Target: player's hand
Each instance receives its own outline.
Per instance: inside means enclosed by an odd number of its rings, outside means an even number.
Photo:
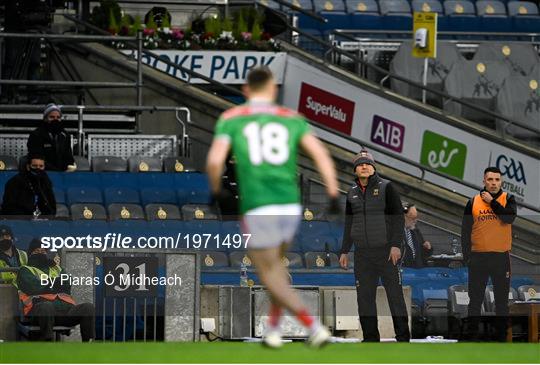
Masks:
[[[483,201],[489,204],[490,204],[493,199],[493,198],[489,192],[484,191],[481,193],[481,197]]]
[[[348,269],[348,255],[346,254],[341,254],[339,260],[340,267],[346,270]]]
[[[431,248],[432,247],[430,242],[429,241],[425,241],[423,244],[423,246],[426,250],[430,250]]]
[[[392,260],[393,265],[396,265],[399,260],[401,257],[401,250],[397,247],[392,247],[389,255],[388,261]]]
[[[328,209],[328,214],[333,215],[338,215],[341,211],[339,197],[331,197],[329,202]]]

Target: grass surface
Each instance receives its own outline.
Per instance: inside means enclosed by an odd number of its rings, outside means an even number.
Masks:
[[[476,344],[470,343],[448,344],[403,344],[399,343],[363,344],[330,344],[324,348],[316,350],[308,348],[302,343],[285,344],[281,349],[275,350],[267,349],[256,343],[223,342],[215,343],[94,343],[86,344],[65,342],[61,343],[25,343],[0,343],[0,363],[177,363],[540,363],[540,344]]]

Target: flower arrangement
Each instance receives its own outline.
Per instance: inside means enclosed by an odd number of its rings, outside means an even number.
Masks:
[[[211,16],[204,19],[204,26],[182,28],[171,25],[166,16],[158,25],[152,13],[148,14],[146,24],[144,24],[139,16],[133,17],[123,14],[119,6],[114,0],[102,0],[99,7],[93,8],[91,20],[94,24],[114,35],[131,36],[136,35],[140,29],[143,33],[143,47],[147,49],[208,50],[244,50],[267,51],[279,51],[279,44],[263,29],[264,17],[253,8],[243,8],[236,12],[231,17]],[[116,48],[124,48],[125,44],[121,42],[115,42]]]

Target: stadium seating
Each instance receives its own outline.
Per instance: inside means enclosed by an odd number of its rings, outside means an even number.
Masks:
[[[0,156],[0,171],[14,171],[18,170],[18,163],[17,159],[11,156],[1,155]]]
[[[320,252],[306,252],[304,257],[305,261],[306,268],[310,269],[317,268],[339,268],[339,260],[336,254],[332,253]]]
[[[517,292],[518,292],[519,300],[525,301],[532,300],[540,300],[540,285],[523,285],[518,287]]]
[[[92,171],[97,172],[107,171],[112,172],[118,172],[127,171],[127,162],[123,158],[114,156],[97,156],[92,158]]]
[[[540,62],[528,76],[517,75],[507,79],[497,97],[497,111],[501,114],[540,131],[540,96],[539,92],[540,78]],[[532,131],[510,124],[503,120],[497,120],[496,125],[498,130],[505,133],[524,140],[530,140],[538,142],[540,135]]]
[[[74,159],[77,166],[77,171],[90,171],[91,169],[88,159],[85,158],[80,156],[74,156]]]
[[[437,44],[437,59],[429,59],[428,64],[427,87],[442,92],[444,87],[444,82],[451,69],[453,64],[463,59],[454,43],[439,41]],[[390,63],[390,72],[394,73],[422,85],[424,65],[424,60],[420,58],[412,57],[412,41],[405,41],[401,45]],[[391,84],[392,89],[400,94],[417,100],[421,100],[422,90],[400,81],[392,79]],[[427,100],[436,105],[442,105],[440,96],[431,93],[427,93]]]
[[[67,189],[67,201],[70,205],[78,203],[90,203],[103,204],[103,199],[101,190],[97,188],[89,187],[75,187]]]
[[[64,204],[58,204],[57,202],[56,207],[56,213],[55,217],[59,219],[69,219],[70,217],[70,212],[68,207]]]
[[[178,220],[182,219],[182,217],[178,206],[171,204],[145,204],[145,210],[146,216],[148,220]]]
[[[486,315],[495,315],[495,301],[494,296],[493,285],[487,285],[485,291],[484,301],[483,303],[484,307],[484,311]],[[509,305],[517,300],[518,300],[518,293],[514,288],[510,287],[510,290],[508,296]]]
[[[162,172],[162,160],[158,157],[149,157],[133,156],[128,159],[128,171],[133,172]]]
[[[200,255],[201,267],[205,269],[216,269],[229,267],[228,257],[225,253],[221,252],[214,252],[208,251]]]
[[[136,204],[128,203],[114,203],[107,206],[108,214],[111,220],[117,220],[140,219],[145,219],[145,215],[143,209],[140,205]]]
[[[507,64],[511,72],[512,76],[516,75],[525,76],[529,75],[535,66],[540,64],[540,58],[532,43],[515,43],[511,42],[499,43],[491,43],[485,42],[479,44],[478,50],[475,54],[473,59],[478,62],[491,61],[500,61]]]
[[[103,220],[107,219],[107,215],[104,205],[98,204],[84,203],[86,204],[72,204],[70,208],[72,220]]]
[[[469,102],[489,110],[496,110],[497,96],[502,87],[504,81],[510,74],[507,64],[502,62],[490,61],[483,62],[460,60],[454,64],[445,80],[444,89],[446,93],[463,101]],[[456,115],[482,123],[494,128],[494,118],[486,114],[464,106],[455,102],[449,102],[444,105],[444,110]]]

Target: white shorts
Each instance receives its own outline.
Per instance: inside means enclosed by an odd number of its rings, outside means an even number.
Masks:
[[[246,212],[242,219],[242,230],[244,234],[251,234],[250,238],[247,244],[248,249],[261,249],[278,247],[284,243],[291,243],[294,237],[301,219],[302,208],[300,204],[280,204],[278,205],[269,205],[256,208]]]

